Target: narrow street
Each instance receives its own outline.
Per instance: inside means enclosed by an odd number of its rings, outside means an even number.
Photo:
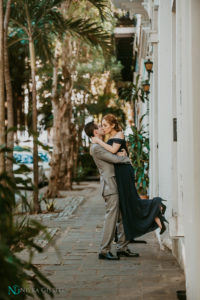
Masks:
[[[129,248],[140,253],[140,258],[123,258],[119,261],[115,262],[98,260],[98,253],[105,210],[103,200],[99,195],[99,183],[91,183],[83,183],[79,186],[75,186],[75,191],[69,192],[69,196],[82,196],[84,199],[75,213],[64,221],[60,221],[61,233],[57,238],[56,243],[61,255],[60,261],[55,253],[55,249],[52,246],[48,247],[44,253],[36,256],[35,263],[41,266],[41,270],[54,284],[56,288],[60,290],[60,294],[55,296],[55,299],[75,300],[94,300],[98,299],[121,300],[125,299],[130,300],[134,299],[139,300],[176,300],[176,290],[185,289],[184,275],[178,264],[169,250],[161,250],[157,241],[154,233],[149,234],[144,237],[148,244],[130,244]],[[115,245],[113,245],[113,252],[115,252]]]

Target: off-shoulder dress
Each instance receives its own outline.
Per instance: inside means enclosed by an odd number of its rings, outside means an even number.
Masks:
[[[143,235],[149,232],[153,231],[159,227],[155,221],[155,216],[161,217],[161,212],[160,208],[162,204],[162,198],[158,197],[151,199],[140,199],[140,198],[136,189],[135,182],[134,167],[130,164],[115,164],[115,172],[119,195],[120,210],[121,210],[125,234],[127,241]],[[121,145],[118,151],[124,149],[128,152],[125,139],[115,138],[110,138],[107,142],[107,144],[111,145],[114,143],[118,143]]]

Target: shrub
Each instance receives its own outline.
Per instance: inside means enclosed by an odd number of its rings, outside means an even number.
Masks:
[[[20,192],[17,186],[17,183],[22,183],[26,186],[27,182],[18,177],[9,177],[5,172],[0,175],[0,267],[0,280],[1,284],[0,293],[0,299],[6,300],[7,299],[16,299],[16,295],[18,295],[17,299],[26,299],[28,295],[34,297],[34,293],[41,299],[45,299],[45,292],[52,297],[54,296],[52,290],[54,286],[39,270],[32,262],[32,259],[34,252],[41,252],[44,250],[35,242],[35,238],[42,232],[45,234],[45,238],[50,239],[50,237],[45,226],[34,220],[30,220],[25,217],[21,220],[20,218],[14,218],[14,212],[16,205],[15,195],[17,194],[21,197],[20,201],[26,201],[25,197]],[[28,259],[21,258],[19,253],[25,250],[28,254]],[[24,293],[22,289],[28,289],[28,292]]]
[[[145,131],[143,126],[140,127],[142,128],[138,129],[136,128],[138,127],[131,127],[132,129],[132,134],[129,134],[128,139],[129,149],[130,153],[130,157],[132,161],[133,166],[135,170],[135,178],[138,191],[141,194],[145,194],[145,196],[148,192],[149,182],[149,149],[150,151],[149,145],[149,141],[148,132]]]

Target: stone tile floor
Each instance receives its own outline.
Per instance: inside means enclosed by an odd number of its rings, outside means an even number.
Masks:
[[[39,265],[40,269],[54,284],[61,294],[55,294],[55,299],[66,300],[96,300],[100,299],[119,300],[176,300],[176,291],[185,288],[184,274],[169,250],[161,250],[154,232],[143,237],[148,244],[130,244],[129,248],[140,253],[140,258],[122,258],[116,262],[98,260],[98,252],[101,239],[101,233],[104,217],[105,208],[103,199],[99,195],[98,191],[99,185],[93,182],[91,183],[84,183],[77,189],[69,193],[69,196],[77,197],[81,196],[85,198],[81,203],[78,209],[71,217],[60,220],[57,218],[51,219],[49,226],[58,227],[61,229],[60,235],[56,238],[56,246],[59,253],[59,257],[55,252],[54,247],[50,246],[41,254],[36,256],[34,260],[35,264]],[[113,245],[113,252],[115,252],[115,245]]]

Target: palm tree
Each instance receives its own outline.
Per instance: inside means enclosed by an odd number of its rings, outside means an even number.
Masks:
[[[34,211],[38,213],[41,211],[40,206],[38,199],[38,148],[37,117],[37,102],[36,79],[36,45],[39,50],[44,50],[44,53],[40,54],[44,57],[49,55],[49,47],[48,47],[51,42],[50,35],[56,34],[60,31],[63,31],[65,22],[61,14],[57,8],[63,1],[61,0],[51,0],[47,1],[43,0],[37,2],[33,0],[19,0],[13,3],[11,15],[11,23],[12,21],[14,39],[13,43],[21,41],[28,41],[29,47],[29,52],[31,69],[32,87],[32,116],[33,121],[32,125],[33,133],[33,148],[34,170]]]
[[[5,145],[5,109],[4,90],[4,50],[3,52],[4,44],[4,26],[3,2],[4,1],[0,0],[0,146]],[[0,174],[4,171],[5,167],[5,160],[4,153],[0,151]]]
[[[62,42],[62,50],[60,56],[56,54],[55,59],[52,94],[53,114],[53,142],[54,148],[51,163],[51,171],[48,189],[45,196],[50,198],[59,195],[59,189],[72,189],[72,180],[74,160],[74,150],[76,135],[77,134],[75,126],[72,120],[72,103],[71,98],[74,80],[73,78],[76,68],[77,59],[79,55],[80,47],[80,41],[83,40],[90,45],[103,48],[105,52],[109,52],[111,48],[111,41],[110,34],[104,30],[102,24],[98,24],[98,22],[91,19],[73,18],[73,15],[67,17],[66,21],[68,32],[65,36]],[[58,91],[58,82],[57,73],[58,73],[59,57],[60,61],[62,76],[62,88]],[[96,1],[95,4],[99,3],[99,10],[107,1]],[[71,36],[72,36],[77,38],[72,40]],[[103,11],[101,15],[103,16]]]
[[[64,2],[69,8],[71,1],[55,0],[42,0],[36,3],[34,0],[20,0],[13,3],[11,22],[14,31],[10,34],[14,36],[12,44],[21,41],[29,43],[29,52],[31,65],[32,83],[33,128],[34,134],[34,186],[35,184],[34,199],[35,211],[39,211],[38,194],[38,178],[37,131],[37,114],[36,83],[35,79],[36,73],[36,51],[40,58],[51,57],[51,50],[55,35],[60,34],[61,40],[64,43],[62,48],[66,55],[62,55],[63,59],[62,68],[62,73],[64,76],[64,85],[62,93],[64,96],[59,104],[60,114],[57,114],[58,118],[59,127],[63,128],[62,134],[66,130],[66,139],[59,139],[66,145],[60,145],[61,148],[65,147],[66,153],[69,153],[68,158],[72,156],[72,149],[70,148],[71,122],[71,94],[73,82],[71,76],[71,70],[68,68],[71,60],[70,51],[66,53],[65,44],[70,47],[69,34],[62,39],[63,33],[67,31],[76,36],[80,36],[88,42],[97,45],[101,44],[104,49],[109,50],[110,38],[109,34],[106,34],[101,25],[98,25],[97,22],[83,18],[74,18],[72,17],[64,19],[57,7]],[[62,161],[62,166],[55,163],[55,167],[58,174],[63,168],[62,181],[69,182],[69,187],[71,184],[72,164],[68,162],[66,171],[64,165],[67,161],[71,162],[72,160],[68,160],[66,154],[66,159]],[[105,18],[103,10],[108,4],[108,0],[98,0],[94,1],[90,1],[101,13],[101,17]],[[55,120],[54,124],[56,124],[56,111],[58,111],[54,104]],[[60,123],[62,119],[60,116],[65,117],[65,122]],[[61,151],[56,146],[55,148],[57,153]],[[55,135],[57,140],[59,136],[58,131]],[[53,95],[52,99],[55,104],[55,98]],[[65,173],[68,173],[67,178],[65,177]]]

